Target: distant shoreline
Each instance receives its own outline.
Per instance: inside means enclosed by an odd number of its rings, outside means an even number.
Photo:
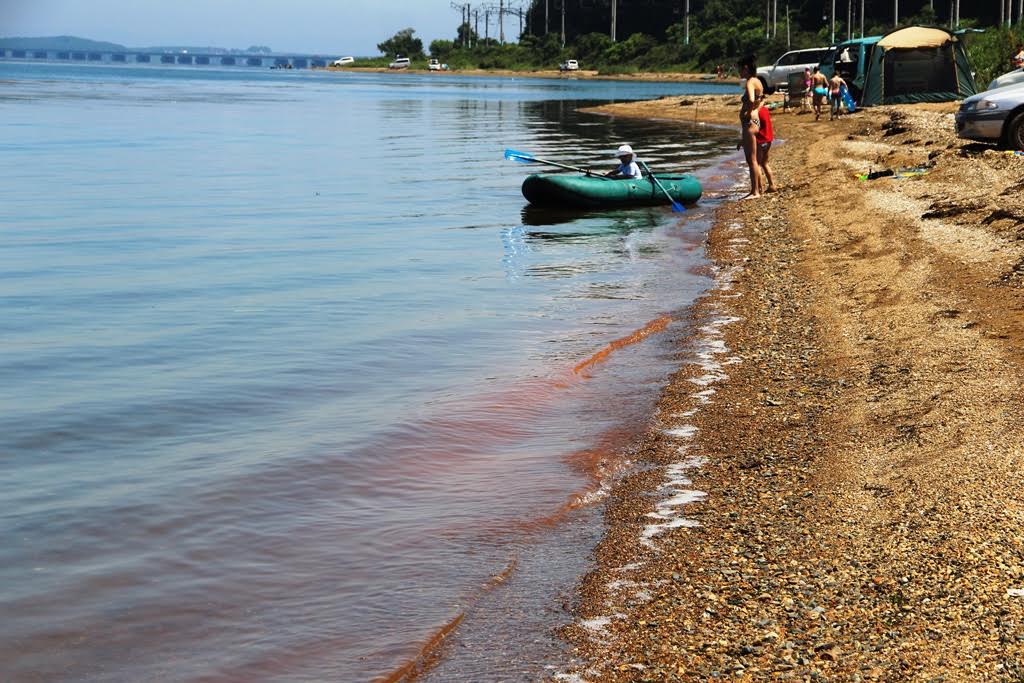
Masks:
[[[431,72],[424,69],[411,69],[393,70],[386,67],[315,67],[314,70],[337,72],[381,73],[428,73],[439,76],[459,75],[464,76],[492,76],[578,80],[602,80],[656,82],[679,82],[732,84],[732,80],[716,78],[713,74],[670,72],[640,72],[632,74],[603,74],[596,70],[582,70],[570,72],[562,72],[556,69],[544,70],[480,69],[458,69]]]

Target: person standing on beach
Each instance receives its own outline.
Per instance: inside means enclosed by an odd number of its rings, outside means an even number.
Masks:
[[[767,107],[762,107],[759,112],[760,126],[755,138],[757,145],[756,152],[757,162],[767,182],[766,193],[776,192],[777,188],[772,170],[769,165],[769,153],[774,137],[771,115]]]
[[[810,108],[810,101],[812,90],[812,77],[810,67],[805,67],[804,72],[804,96],[801,103],[801,114]]]
[[[840,117],[842,102],[842,88],[847,87],[844,79],[836,72],[829,82],[829,92],[831,108],[830,109],[830,121]]]
[[[815,120],[818,121],[822,113],[822,106],[824,99],[828,92],[828,79],[820,71],[819,67],[815,66],[811,79],[812,85],[813,107],[815,115]]]
[[[741,98],[741,107],[739,115],[741,128],[741,144],[749,170],[751,186],[751,192],[744,198],[757,198],[761,196],[763,181],[760,168],[757,159],[757,147],[756,136],[760,126],[760,120],[759,116],[765,96],[763,86],[756,76],[755,60],[751,54],[737,62],[743,82],[743,94]]]

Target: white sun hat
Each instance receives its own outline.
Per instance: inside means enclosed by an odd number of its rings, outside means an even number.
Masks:
[[[622,144],[618,149],[616,155],[617,157],[621,157],[627,155],[635,158],[635,154],[631,146],[627,144]]]

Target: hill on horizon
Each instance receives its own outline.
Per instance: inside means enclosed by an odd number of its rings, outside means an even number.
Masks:
[[[8,37],[0,38],[0,48],[13,49],[40,50],[116,51],[129,49],[122,45],[110,42],[98,41],[72,36],[56,36],[52,37]]]
[[[268,46],[251,46],[245,49],[215,47],[209,46],[161,46],[129,47],[112,42],[92,40],[75,36],[55,36],[51,37],[0,37],[0,49],[48,50],[59,51],[138,51],[159,53],[164,52],[194,52],[216,54],[270,54],[274,52]]]

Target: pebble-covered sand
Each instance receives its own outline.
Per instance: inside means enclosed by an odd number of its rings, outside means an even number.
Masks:
[[[1024,457],[1021,394],[1024,340],[1024,158],[956,139],[952,131],[954,104],[875,108],[831,123],[806,114],[776,112],[774,166],[784,189],[759,200],[726,203],[707,242],[717,266],[718,287],[692,310],[691,336],[679,340],[682,366],[664,393],[648,434],[636,450],[640,466],[616,486],[607,508],[608,533],[597,551],[598,568],[583,581],[578,621],[565,629],[580,664],[554,676],[565,681],[819,680],[824,681],[1024,681]],[[608,114],[732,123],[737,98],[670,99],[603,108]],[[919,173],[862,182],[856,174],[913,167]]]

